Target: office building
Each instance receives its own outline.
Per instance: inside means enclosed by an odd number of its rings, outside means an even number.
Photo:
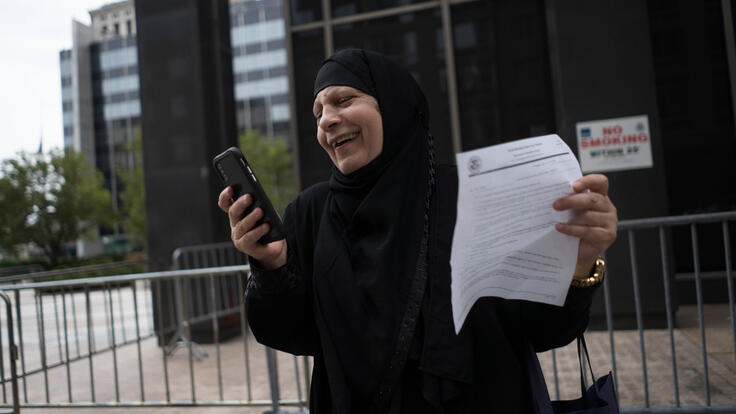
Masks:
[[[134,2],[128,0],[105,5],[90,12],[91,24],[86,25],[76,21],[72,23],[73,47],[60,52],[64,138],[64,145],[82,151],[88,161],[103,173],[106,187],[111,191],[115,208],[121,207],[120,194],[122,187],[117,172],[122,168],[132,168],[136,161],[128,149],[135,133],[140,129],[141,106],[139,92],[138,58]],[[286,52],[284,46],[284,23],[280,0],[231,0],[230,13],[237,126],[239,132],[256,128],[266,137],[289,135],[288,79],[286,75]],[[79,243],[78,252],[81,256],[99,253],[99,243]],[[119,233],[121,229],[102,229],[103,233]]]
[[[285,48],[285,28],[281,0],[264,0],[260,1],[238,0],[231,0],[230,5],[232,54],[237,123],[239,131],[258,129],[267,137],[281,136],[285,137],[289,135],[290,122],[289,99],[289,89],[287,71],[287,54]]]
[[[605,0],[593,2],[582,0],[348,0],[230,1],[234,88],[238,129],[259,128],[267,135],[290,135],[301,189],[329,177],[329,160],[316,143],[312,106],[313,77],[325,57],[344,47],[363,47],[388,54],[409,69],[425,91],[431,107],[431,126],[440,162],[454,163],[454,153],[514,139],[557,132],[584,161],[584,172],[605,171],[611,182],[611,196],[618,208],[621,220],[736,209],[736,192],[728,190],[736,177],[736,140],[734,132],[736,85],[736,53],[734,45],[734,2],[715,0]],[[78,110],[79,102],[92,102],[95,89],[89,55],[61,52],[66,135],[75,146],[95,154],[94,119],[104,119],[104,111]],[[660,274],[662,264],[649,258],[659,258],[657,234],[650,234],[636,240],[640,274]],[[689,235],[673,232],[674,271],[687,273],[693,269]],[[629,242],[622,236],[609,253],[609,273],[628,274]],[[722,246],[700,246],[702,268],[721,269]],[[102,31],[75,24],[75,44],[92,43]],[[635,145],[606,144],[632,135],[610,135],[630,127],[642,141]],[[613,285],[612,296],[620,298],[632,298],[631,285]],[[663,297],[644,303],[645,315],[661,312]],[[645,279],[641,288],[646,291],[662,291],[661,280]],[[65,73],[83,77],[86,70],[90,83],[65,84]],[[127,111],[134,123],[134,108],[128,104]],[[595,128],[604,131],[596,137]]]
[[[620,220],[736,209],[736,192],[729,190],[736,179],[736,138],[734,132],[734,99],[736,95],[736,53],[734,49],[733,2],[716,0],[649,1],[631,0],[422,0],[402,1],[294,0],[286,3],[288,67],[294,92],[292,104],[294,140],[301,189],[329,177],[328,160],[316,142],[311,100],[313,79],[323,59],[335,51],[347,47],[368,48],[387,54],[408,68],[425,91],[430,105],[430,124],[440,162],[454,162],[454,153],[525,137],[558,133],[581,158],[585,172],[605,171],[611,182],[610,194],[618,208]],[[641,290],[662,293],[661,269],[658,235],[654,232],[638,237],[635,252],[641,277]],[[672,234],[675,272],[692,273],[693,266],[689,233]],[[609,274],[629,275],[629,244],[625,233],[609,252]],[[633,315],[631,284],[611,284],[614,313]],[[723,245],[701,246],[701,265],[723,271]],[[663,312],[664,298],[660,294],[642,303],[645,319]],[[618,144],[634,138],[641,140],[639,144]]]

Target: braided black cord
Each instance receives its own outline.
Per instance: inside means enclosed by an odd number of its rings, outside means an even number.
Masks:
[[[424,223],[423,231],[425,236],[428,236],[430,220],[430,207],[436,180],[436,156],[434,148],[434,137],[427,130],[427,135],[429,166],[429,173],[427,190],[425,200]]]
[[[425,202],[423,234],[419,251],[416,272],[412,281],[407,302],[407,306],[402,321],[395,351],[388,366],[388,370],[381,383],[373,402],[373,411],[379,413],[385,412],[392,392],[399,381],[408,353],[423,299],[427,281],[428,246],[429,240],[430,208],[436,180],[436,158],[434,148],[434,138],[427,130],[427,137],[429,165],[429,174]]]

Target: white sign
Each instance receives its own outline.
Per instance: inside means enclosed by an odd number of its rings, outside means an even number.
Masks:
[[[576,123],[576,130],[579,158],[583,173],[627,170],[652,167],[651,138],[648,119],[647,115],[580,122]]]

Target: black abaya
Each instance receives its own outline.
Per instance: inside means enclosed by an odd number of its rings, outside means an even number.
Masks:
[[[315,356],[310,405],[312,412],[343,413],[375,412],[376,393],[387,377],[401,328],[417,267],[428,269],[421,302],[421,314],[414,332],[406,368],[391,395],[392,408],[431,407],[439,411],[463,412],[467,409],[494,406],[518,408],[513,412],[524,412],[529,404],[522,345],[529,340],[540,350],[570,342],[586,326],[590,292],[571,288],[566,307],[543,306],[525,302],[486,298],[476,303],[459,335],[454,334],[449,299],[449,261],[456,207],[457,178],[453,167],[435,169],[428,127],[428,111],[425,97],[409,73],[386,57],[372,52],[351,49],[339,52],[325,62],[315,81],[315,95],[326,86],[341,85],[354,87],[377,98],[383,125],[383,151],[374,160],[351,174],[343,174],[333,165],[331,180],[306,190],[288,207],[284,219],[289,256],[284,267],[266,273],[253,261],[253,275],[249,281],[246,298],[248,320],[257,340],[279,350]],[[429,246],[428,255],[419,254],[425,239]]]
[[[538,352],[567,344],[586,328],[593,289],[570,288],[565,306],[559,307],[523,301],[483,298],[474,305],[459,335],[454,334],[450,304],[450,272],[449,261],[455,217],[457,184],[455,168],[447,166],[440,169],[436,196],[433,201],[429,261],[429,286],[423,305],[421,321],[403,377],[401,392],[396,394],[402,413],[425,412],[465,413],[470,412],[526,413],[531,411],[524,355],[524,342],[530,341]],[[314,243],[318,235],[329,187],[326,182],[305,190],[288,208],[285,217],[290,254],[287,266],[267,272],[253,263],[246,296],[246,312],[252,331],[259,342],[289,353],[314,356],[310,403],[310,413],[353,413],[370,412],[367,405],[356,403],[354,394],[343,378],[332,371],[331,367],[341,363],[331,347],[335,345],[325,340],[324,321],[315,302],[313,279],[320,277],[302,269],[312,269]],[[339,372],[357,369],[353,366],[344,366]]]

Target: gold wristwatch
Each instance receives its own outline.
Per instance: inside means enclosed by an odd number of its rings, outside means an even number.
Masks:
[[[577,279],[573,277],[571,282],[571,286],[584,288],[593,286],[598,284],[602,281],[604,277],[605,261],[599,256],[595,261],[592,270],[591,268],[590,276],[584,279]]]

